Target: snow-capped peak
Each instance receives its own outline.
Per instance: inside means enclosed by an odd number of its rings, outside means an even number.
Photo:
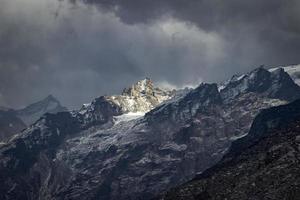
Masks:
[[[94,124],[92,123],[100,124],[105,123],[108,121],[114,121],[114,123],[118,123],[120,120],[125,121],[122,119],[131,119],[137,116],[143,115],[151,110],[163,102],[171,98],[175,95],[175,90],[169,91],[154,87],[153,81],[149,78],[145,78],[145,79],[138,81],[130,87],[124,89],[121,95],[103,96],[96,99],[89,104],[84,104],[78,112],[86,123],[87,124]]]
[[[164,101],[169,99],[174,95],[174,91],[170,91],[161,89],[154,86],[154,84],[151,79],[147,77],[145,79],[138,81],[130,87],[124,89],[121,95],[116,95],[107,97],[107,99],[111,101],[121,107],[123,113],[134,112],[141,112],[145,113],[151,110],[158,105]]]
[[[127,96],[133,96],[137,97],[146,95],[150,96],[154,94],[154,86],[152,80],[150,78],[146,77],[146,78],[137,82],[130,87],[123,90],[122,95]]]

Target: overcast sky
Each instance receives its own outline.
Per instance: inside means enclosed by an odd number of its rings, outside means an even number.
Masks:
[[[12,107],[21,107],[45,97],[49,94],[53,94],[65,105],[71,108],[78,108],[83,103],[88,102],[99,95],[119,93],[126,86],[146,76],[151,78],[161,85],[168,85],[176,87],[199,84],[201,81],[214,82],[222,81],[236,73],[243,73],[261,65],[272,66],[287,65],[300,63],[300,0],[253,0],[249,1],[231,0],[93,0],[0,0],[0,105]]]

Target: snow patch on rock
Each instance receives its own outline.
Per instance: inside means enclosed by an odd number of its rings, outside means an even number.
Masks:
[[[120,123],[122,122],[126,122],[136,119],[143,117],[146,114],[143,112],[130,112],[122,115],[116,116],[114,116],[114,123],[115,125]]]

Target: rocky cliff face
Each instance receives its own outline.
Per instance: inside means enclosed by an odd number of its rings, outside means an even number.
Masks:
[[[199,175],[193,180],[176,188],[172,189],[157,199],[188,200],[231,199],[241,200],[246,199],[289,199],[294,200],[299,199],[300,193],[300,176],[299,178],[300,169],[300,99],[290,104],[269,109],[261,112],[255,119],[248,135],[235,141],[229,151],[218,164]]]
[[[20,197],[27,199],[149,199],[162,191],[191,179],[198,173],[215,164],[227,151],[232,141],[247,134],[253,119],[260,110],[276,105],[284,104],[300,96],[300,89],[284,71],[270,72],[261,68],[251,72],[244,77],[228,81],[221,89],[215,84],[203,84],[192,90],[186,90],[173,92],[156,89],[150,80],[142,80],[129,89],[125,89],[122,95],[99,97],[89,104],[85,105],[78,111],[47,115],[6,145],[0,148],[0,172],[4,172],[1,178],[3,199],[15,199]]]

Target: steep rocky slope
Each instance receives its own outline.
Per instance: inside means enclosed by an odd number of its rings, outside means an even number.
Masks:
[[[270,72],[261,67],[237,79],[232,77],[221,89],[215,84],[202,84],[193,90],[175,91],[171,92],[153,88],[152,83],[147,80],[141,81],[129,89],[125,89],[122,95],[110,96],[104,96],[97,98],[89,104],[85,105],[78,111],[48,114],[7,144],[0,148],[0,172],[4,172],[0,178],[2,199],[149,199],[167,189],[191,179],[198,173],[213,165],[223,157],[232,142],[248,133],[253,119],[260,110],[276,105],[284,104],[300,97],[300,89],[284,71],[280,69]]]
[[[276,200],[281,199],[297,200],[300,196],[300,103],[300,99],[290,104],[272,108],[262,111],[255,119],[248,135],[235,141],[229,151],[225,156],[218,164],[199,175],[193,180],[179,187],[172,189],[157,199],[170,200],[195,200],[224,199],[234,199],[238,200],[249,199],[272,199]]]

